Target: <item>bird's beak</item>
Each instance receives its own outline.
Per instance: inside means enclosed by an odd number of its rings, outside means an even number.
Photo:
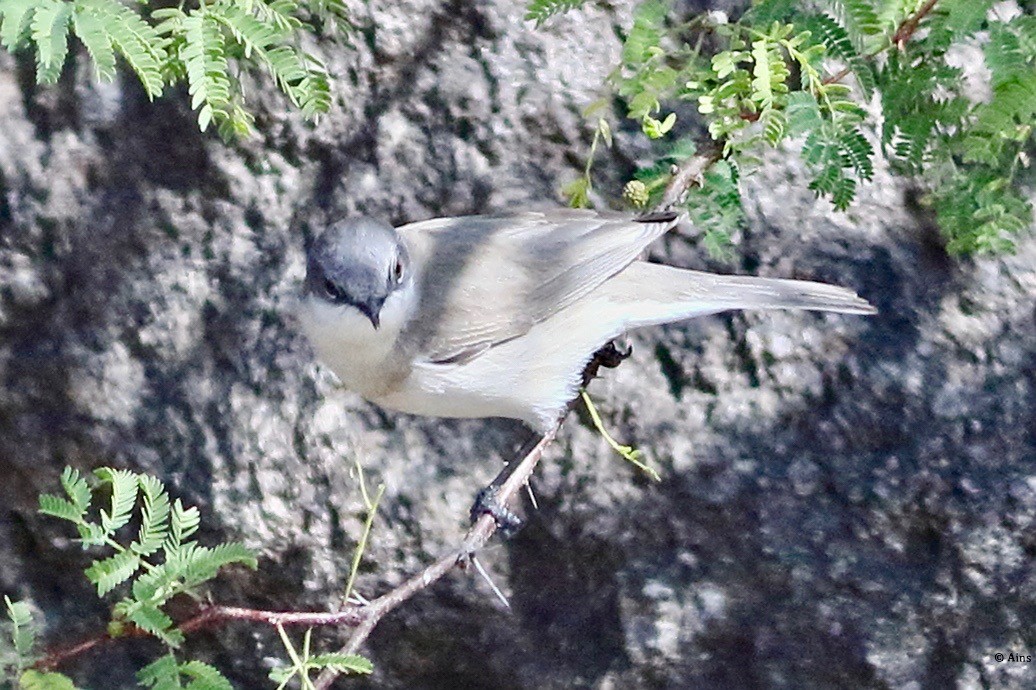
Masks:
[[[380,326],[380,312],[383,302],[379,300],[375,302],[369,302],[356,305],[359,310],[370,320],[374,329],[378,330]]]

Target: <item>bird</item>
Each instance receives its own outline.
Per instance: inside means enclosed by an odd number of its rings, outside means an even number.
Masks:
[[[662,211],[640,217],[590,210],[558,209],[440,218],[394,227],[383,221],[366,216],[348,217],[329,224],[306,249],[306,275],[295,315],[318,356],[351,391],[383,408],[419,415],[458,418],[514,418],[543,434],[557,423],[579,391],[584,370],[596,352],[628,331],[736,309],[797,309],[868,315],[877,310],[847,288],[816,282],[701,272],[642,260],[643,250],[682,221],[681,213]]]

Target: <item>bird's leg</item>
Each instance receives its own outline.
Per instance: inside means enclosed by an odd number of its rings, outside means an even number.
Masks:
[[[483,514],[487,514],[493,517],[502,536],[508,538],[516,534],[522,525],[522,519],[498,498],[499,488],[511,474],[512,468],[512,463],[507,463],[490,484],[478,492],[470,511],[470,518],[473,523]],[[540,441],[539,436],[534,436],[524,443],[517,458],[524,458],[536,445]]]
[[[487,514],[493,517],[501,534],[506,538],[513,536],[523,524],[521,518],[498,498],[499,489],[511,474],[513,466],[509,462],[488,486],[479,491],[470,510],[470,518],[473,523],[482,515]],[[595,352],[583,371],[582,383],[584,387],[597,376],[601,367],[615,368],[632,354],[632,345],[626,335],[612,340]],[[517,457],[524,458],[541,440],[539,436],[533,436],[523,446]],[[569,410],[579,400],[578,395],[569,405]]]

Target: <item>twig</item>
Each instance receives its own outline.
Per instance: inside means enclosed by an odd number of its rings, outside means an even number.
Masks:
[[[923,6],[912,16],[901,23],[892,39],[892,43],[902,49],[916,31],[922,19],[933,10],[939,0],[927,0]]]
[[[275,626],[317,626],[340,625],[354,626],[360,624],[365,616],[366,607],[350,605],[337,612],[282,612],[218,605],[207,607],[177,626],[178,631],[186,634],[232,621],[245,621]],[[128,623],[119,634],[102,633],[66,648],[52,651],[35,663],[33,667],[44,672],[56,668],[66,661],[86,653],[104,644],[120,638],[149,637],[150,633]]]
[[[339,653],[355,654],[366,639],[384,616],[419,592],[440,579],[454,568],[466,565],[470,555],[483,547],[496,530],[496,522],[491,515],[483,514],[467,532],[459,551],[452,551],[391,591],[373,601],[363,609],[364,617]],[[499,487],[495,498],[502,504],[506,504],[513,499],[532,473],[546,449],[554,439],[561,425],[562,417],[544,434],[528,454],[522,459],[503,483]],[[326,668],[315,681],[316,690],[327,690],[339,673]]]
[[[928,0],[918,11],[901,22],[889,43],[869,53],[865,56],[868,60],[876,57],[895,44],[901,51],[907,42],[911,39],[918,28],[920,23],[934,8],[939,0]],[[851,66],[846,66],[834,74],[827,77],[822,81],[825,85],[839,82],[852,72]]]
[[[852,69],[848,65],[834,74],[827,77],[822,80],[823,85],[827,85],[839,82],[851,73]]]
[[[699,185],[705,172],[714,164],[722,158],[722,145],[717,142],[711,142],[707,144],[702,144],[699,151],[681,163],[666,186],[658,210],[668,210],[679,204],[686,193],[692,186]]]

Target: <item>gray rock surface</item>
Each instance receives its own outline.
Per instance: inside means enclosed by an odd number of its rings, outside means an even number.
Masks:
[[[559,185],[575,176],[589,145],[580,114],[619,52],[614,30],[626,17],[593,7],[536,30],[521,23],[520,2],[353,2],[355,50],[325,53],[338,85],[335,111],[315,127],[283,113],[280,101],[260,90],[262,137],[230,148],[198,132],[182,94],[149,105],[130,78],[115,86],[92,85],[82,64],[65,75],[74,89],[35,89],[9,55],[0,61],[0,592],[31,600],[67,642],[98,627],[103,612],[79,571],[88,562],[62,526],[34,514],[36,494],[54,489],[62,466],[118,465],[158,474],[206,515],[205,539],[241,538],[263,553],[259,573],[233,573],[216,588],[219,601],[265,607],[322,608],[342,589],[362,517],[354,461],[387,490],[359,586],[369,597],[391,586],[457,542],[472,495],[526,439],[517,423],[418,419],[382,412],[336,387],[284,315],[301,278],[303,242],[327,216],[362,211],[400,222],[440,215],[554,205]],[[363,687],[1027,688],[1036,686],[1036,664],[996,662],[993,654],[1036,651],[1036,324],[1036,240],[1025,238],[1016,257],[950,260],[904,185],[881,171],[847,215],[813,199],[789,153],[777,152],[746,183],[750,220],[731,271],[826,280],[853,286],[882,309],[875,318],[793,314],[734,314],[635,334],[635,356],[591,387],[616,436],[644,448],[664,478],[652,485],[615,457],[584,419],[573,417],[535,479],[541,507],[518,536],[482,557],[512,601],[505,611],[480,580],[453,574],[384,621],[366,648],[378,669]],[[191,641],[190,652],[221,665],[241,688],[263,688],[269,659],[283,654],[270,630],[236,626]],[[142,641],[83,659],[69,670],[93,689],[130,687],[131,671],[158,648]],[[695,242],[670,236],[655,254],[680,265],[712,268]],[[602,186],[618,179],[642,150],[622,135],[616,153],[601,158]],[[341,637],[323,630],[318,640],[329,648]]]

